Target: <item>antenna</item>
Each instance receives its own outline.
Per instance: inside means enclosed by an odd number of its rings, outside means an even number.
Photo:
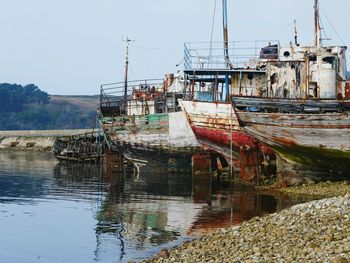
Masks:
[[[298,46],[299,46],[298,41],[298,37],[297,26],[296,19],[294,19],[294,37],[295,45]]]
[[[125,114],[127,114],[127,101],[128,83],[128,76],[129,58],[129,46],[130,42],[132,42],[135,40],[130,40],[127,36],[125,40],[123,37],[123,41],[126,42],[126,55],[125,70],[124,87],[124,106]]]

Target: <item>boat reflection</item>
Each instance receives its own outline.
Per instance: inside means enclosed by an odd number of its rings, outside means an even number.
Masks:
[[[257,193],[252,189],[238,184],[228,183],[222,184],[214,172],[213,162],[218,159],[210,155],[198,155],[183,159],[170,158],[166,161],[149,160],[147,164],[135,169],[135,165],[122,159],[115,155],[109,155],[100,165],[72,164],[59,163],[54,159],[42,154],[0,153],[0,205],[10,205],[21,211],[23,202],[34,210],[33,215],[38,221],[39,214],[55,210],[61,213],[56,215],[63,220],[62,224],[69,225],[77,229],[82,224],[81,220],[91,222],[89,235],[93,235],[92,249],[97,262],[105,262],[114,259],[121,261],[145,259],[158,251],[163,247],[170,247],[203,233],[214,231],[218,228],[231,226],[253,217],[268,214],[306,200],[288,196]],[[49,223],[43,220],[31,227],[37,231]],[[70,217],[72,208],[81,209],[75,221]]]
[[[96,228],[97,246],[96,255],[100,260],[101,250],[111,246],[116,246],[120,249],[118,253],[119,260],[136,259],[142,259],[156,252],[160,247],[171,246],[182,240],[213,231],[219,228],[232,226],[256,216],[263,216],[305,200],[280,195],[278,196],[256,193],[253,189],[234,184],[223,186],[209,173],[212,156],[208,155],[200,157],[200,163],[197,156],[189,160],[178,162],[169,159],[167,165],[159,164],[154,160],[136,170],[133,165],[113,156],[107,157],[102,165],[100,176],[109,186],[96,214],[97,223]]]
[[[113,249],[115,256],[121,261],[131,259],[140,260],[153,254],[162,247],[172,246],[184,240],[225,227],[233,226],[257,216],[264,216],[305,200],[301,198],[291,197],[281,194],[277,195],[258,193],[251,188],[240,184],[221,184],[212,173],[212,164],[213,156],[209,155],[195,155],[191,158],[183,160],[170,159],[165,163],[158,163],[154,159],[148,160],[146,165],[132,164],[115,155],[109,155],[100,166],[56,166],[55,175],[58,184],[73,191],[83,192],[94,191],[101,191],[101,197],[96,208],[96,226],[95,230],[97,242],[95,254],[97,260],[103,262],[106,248]],[[89,183],[95,180],[100,182],[97,187]]]

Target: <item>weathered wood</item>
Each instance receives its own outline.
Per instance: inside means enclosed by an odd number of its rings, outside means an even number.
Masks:
[[[140,152],[145,152],[149,151],[153,153],[162,154],[162,152],[166,152],[175,154],[180,153],[185,153],[198,152],[201,148],[201,146],[194,135],[183,112],[172,112],[174,113],[145,115],[119,117],[111,119],[112,118],[100,118],[100,122],[103,129],[106,134],[111,148],[118,153],[123,155],[127,153],[139,151]]]
[[[333,167],[350,167],[348,163],[350,160],[350,117],[349,110],[341,113],[333,112],[315,114],[297,113],[253,112],[237,110],[238,117],[243,125],[246,132],[269,145],[284,157],[292,161],[305,164],[317,165]],[[274,102],[266,98],[268,104]],[[328,101],[323,103],[328,106]],[[236,99],[233,98],[235,105]]]
[[[349,101],[325,100],[314,100],[310,99],[306,100],[298,99],[267,98],[255,97],[247,97],[233,96],[232,100],[235,106],[240,109],[250,108],[250,111],[276,111],[294,113],[321,112],[332,112],[343,111],[349,109],[348,105]]]
[[[54,147],[54,153],[57,159],[62,161],[71,162],[71,161],[76,162],[98,162],[103,156],[103,144],[98,144],[97,135],[94,133],[84,133],[86,134],[81,134],[74,136],[58,138],[55,140]]]
[[[271,150],[246,133],[240,126],[231,104],[224,102],[211,102],[191,101],[179,100],[179,104],[186,114],[190,124],[198,140],[203,144],[224,157],[229,164],[236,172],[240,171],[240,178],[244,181],[254,181],[258,178],[259,168],[259,158],[262,152],[268,155],[275,155]]]

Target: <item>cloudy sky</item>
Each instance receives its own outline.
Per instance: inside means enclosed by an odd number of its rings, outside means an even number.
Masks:
[[[125,56],[125,43],[122,38],[127,36],[134,40],[130,48],[130,79],[160,78],[166,73],[177,71],[175,65],[179,63],[183,56],[183,42],[210,41],[215,0],[50,0],[0,0],[0,37],[0,82],[5,82],[22,84],[33,83],[51,94],[98,94],[100,84],[123,80]],[[289,43],[293,37],[293,19],[297,19],[300,43],[311,44],[313,36],[313,0],[228,0],[229,10],[229,40],[278,39],[282,45]],[[332,38],[331,43],[342,45],[350,43],[349,20],[347,16],[350,12],[350,0],[320,0],[322,9],[321,13],[328,38]],[[217,0],[214,40],[222,41],[221,22],[221,0]]]

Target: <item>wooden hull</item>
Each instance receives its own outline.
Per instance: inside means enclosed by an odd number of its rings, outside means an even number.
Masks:
[[[322,166],[349,168],[350,154],[350,116],[348,112],[342,113],[306,114],[269,113],[237,111],[238,116],[243,124],[246,132],[269,145],[284,157],[290,160],[298,163]]]
[[[261,161],[261,155],[274,155],[273,151],[268,147],[260,142],[250,135],[245,132],[240,126],[237,118],[230,103],[218,102],[210,102],[190,101],[178,100],[182,109],[186,114],[192,129],[198,140],[206,147],[208,147],[223,156],[225,160],[233,166],[235,170],[239,172],[240,176],[243,181],[253,181],[258,177]]]
[[[139,156],[146,155],[156,155],[161,156],[165,154],[170,155],[186,154],[200,151],[201,148],[190,127],[183,112],[173,112],[175,113],[132,116],[110,118],[101,118],[100,122],[106,135],[109,147],[113,151],[123,155]]]
[[[186,101],[180,100],[179,103],[182,109],[186,114],[194,133],[199,140],[214,143],[215,145],[224,147],[230,149],[231,145],[234,151],[238,152],[242,149],[251,149],[257,147],[257,141],[251,136],[245,133],[245,132],[240,126],[237,120],[236,116],[230,103],[215,102]]]

